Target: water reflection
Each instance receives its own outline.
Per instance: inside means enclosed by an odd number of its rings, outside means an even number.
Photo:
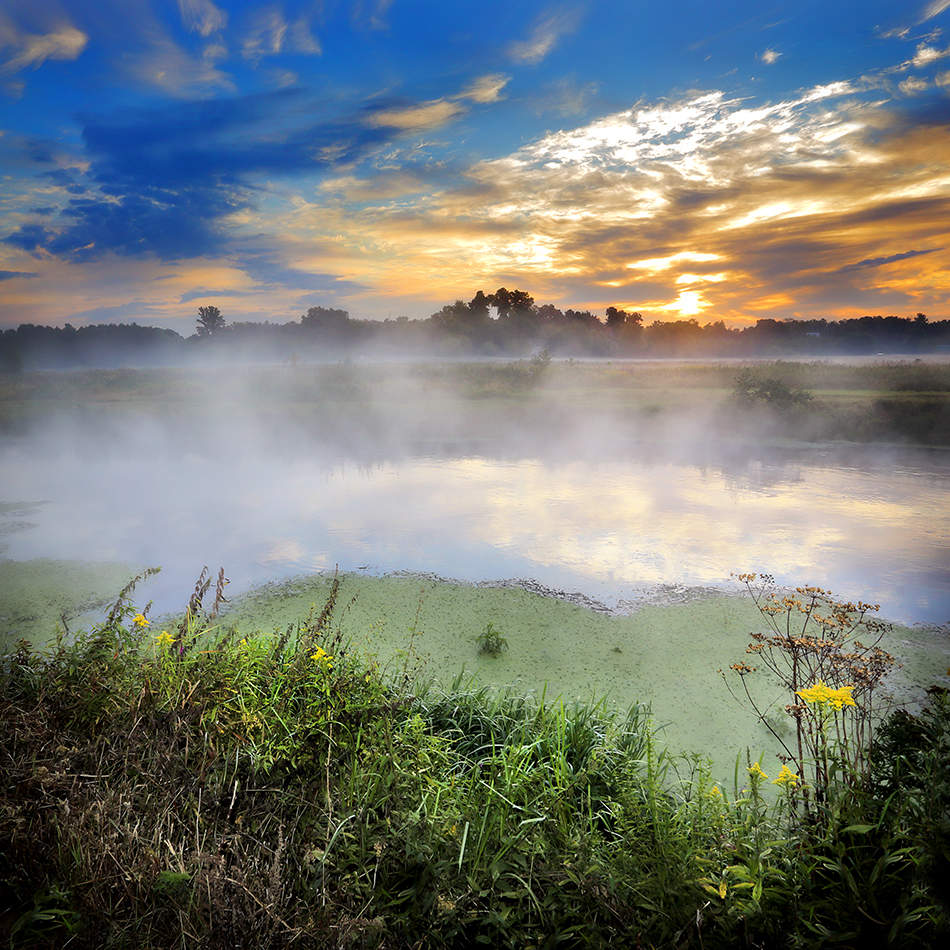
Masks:
[[[203,564],[224,565],[238,590],[281,576],[323,569],[415,570],[472,580],[531,576],[546,585],[582,591],[607,602],[625,599],[654,584],[723,585],[733,570],[765,570],[790,583],[818,583],[848,597],[881,601],[883,614],[898,620],[944,622],[950,618],[950,527],[946,503],[950,477],[940,460],[919,452],[878,460],[794,451],[789,459],[728,456],[712,459],[653,456],[635,447],[599,461],[431,454],[368,464],[308,453],[280,457],[193,451],[172,458],[91,456],[78,465],[52,449],[39,463],[35,447],[11,445],[0,452],[2,502],[46,502],[29,510],[0,506],[0,538],[10,559],[49,557],[162,565],[165,570],[154,595],[158,606],[177,607]]]

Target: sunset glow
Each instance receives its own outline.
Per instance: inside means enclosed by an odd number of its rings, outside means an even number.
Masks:
[[[197,306],[216,303],[230,320],[292,320],[314,304],[343,308],[358,318],[426,317],[445,303],[503,286],[527,289],[539,302],[594,310],[613,305],[642,311],[645,321],[693,318],[741,326],[764,316],[841,318],[872,314],[950,316],[950,5],[936,3],[801,4],[776,14],[751,3],[647,5],[612,2],[460,5],[402,0],[254,5],[198,0],[40,4],[14,1],[0,16],[0,324],[139,322],[190,332]]]

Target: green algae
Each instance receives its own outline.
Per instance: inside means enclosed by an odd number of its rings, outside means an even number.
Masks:
[[[40,646],[50,641],[65,614],[69,628],[74,630],[88,625],[97,619],[97,611],[111,602],[119,591],[135,573],[135,569],[119,563],[93,563],[48,559],[23,561],[0,560],[0,648],[8,648],[21,638]]]
[[[712,760],[715,777],[730,781],[737,757],[757,759],[764,751],[763,767],[778,769],[778,742],[745,704],[731,697],[720,670],[736,681],[728,666],[744,658],[749,633],[762,627],[758,612],[747,596],[715,595],[666,606],[646,605],[623,617],[517,588],[481,586],[409,576],[375,577],[348,573],[341,578],[339,628],[354,648],[376,657],[393,671],[421,668],[424,675],[446,686],[462,671],[482,684],[553,699],[600,701],[622,710],[635,703],[650,703],[662,743],[672,751],[695,752]],[[320,575],[260,589],[236,602],[222,619],[242,629],[271,633],[305,617],[313,604],[319,610],[331,583],[330,576]],[[922,686],[945,679],[946,655],[939,639],[914,629],[898,628],[889,641],[905,665],[896,680],[905,699],[913,683]],[[771,690],[763,675],[749,681],[759,701],[772,705],[770,721],[781,736],[791,732],[782,705],[788,700]],[[508,639],[509,649],[496,658],[479,653],[475,639],[490,621]]]

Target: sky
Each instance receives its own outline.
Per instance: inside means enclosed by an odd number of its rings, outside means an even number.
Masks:
[[[840,318],[872,314],[950,318],[950,0],[800,0],[796,3],[736,0],[596,0],[558,1],[284,0],[272,4],[193,0],[5,0],[0,16],[0,325],[134,322],[192,332],[198,306],[216,304],[228,321],[292,321],[313,305],[343,307],[355,318],[425,317],[449,302],[503,286],[528,290],[538,302],[602,311],[611,305],[642,312],[645,321],[688,319],[742,326],[761,318]]]

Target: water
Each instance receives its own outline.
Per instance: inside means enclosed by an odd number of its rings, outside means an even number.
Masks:
[[[950,469],[945,454],[895,449],[883,454],[829,448],[710,454],[700,459],[631,445],[604,458],[510,457],[448,445],[366,463],[339,454],[310,451],[262,453],[218,446],[180,446],[174,453],[138,446],[120,456],[90,448],[77,457],[73,447],[11,441],[0,450],[0,501],[17,505],[0,509],[0,556],[20,560],[44,557],[163,566],[163,574],[146,592],[161,610],[181,607],[202,565],[224,566],[236,593],[270,580],[316,570],[417,571],[473,581],[518,577],[615,603],[666,584],[729,588],[731,571],[768,571],[783,583],[824,585],[845,598],[880,602],[882,616],[904,623],[950,621],[950,518],[947,504]]]

